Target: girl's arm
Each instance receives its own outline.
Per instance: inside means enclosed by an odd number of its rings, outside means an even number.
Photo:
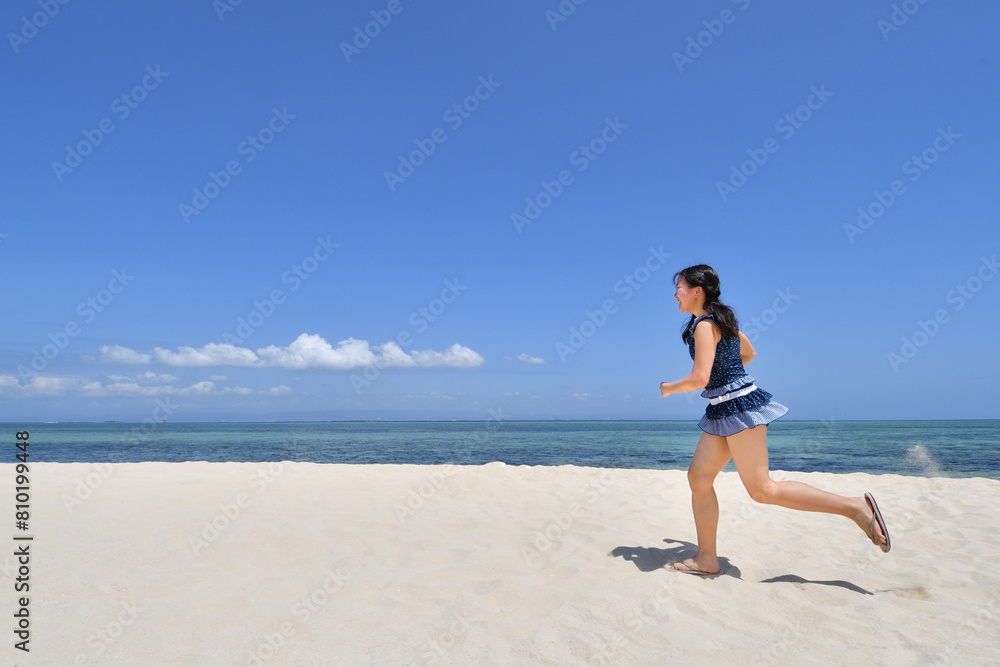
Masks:
[[[708,320],[704,320],[697,325],[694,332],[695,348],[695,357],[692,372],[684,378],[675,382],[665,382],[660,384],[661,394],[665,397],[674,393],[681,393],[704,388],[709,380],[714,359],[716,346],[721,337],[714,324]]]
[[[740,355],[742,363],[745,366],[753,359],[755,358],[756,354],[752,345],[745,335],[740,330],[739,334],[740,340]]]

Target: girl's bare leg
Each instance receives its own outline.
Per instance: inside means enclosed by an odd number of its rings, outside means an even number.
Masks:
[[[726,438],[702,433],[688,471],[688,479],[692,494],[692,507],[697,531],[698,551],[695,557],[675,566],[679,569],[695,569],[711,572],[719,571],[716,547],[719,507],[713,484],[718,474],[730,459],[730,453]]]
[[[727,438],[730,453],[744,486],[754,501],[805,511],[822,512],[844,516],[854,521],[867,535],[873,514],[864,497],[849,498],[817,489],[804,483],[793,481],[776,482],[770,478],[768,455],[766,443],[766,425],[760,425]],[[876,523],[875,538],[881,544],[885,544],[885,538]]]

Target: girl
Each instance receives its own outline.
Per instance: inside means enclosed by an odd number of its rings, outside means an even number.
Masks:
[[[719,514],[717,497],[713,487],[714,479],[731,458],[745,487],[754,501],[801,510],[838,514],[853,520],[884,553],[890,550],[889,534],[872,494],[850,498],[826,492],[797,481],[773,481],[769,474],[766,434],[767,424],[785,414],[788,408],[771,400],[771,394],[756,387],[754,378],[746,373],[744,366],[755,357],[755,351],[746,336],[739,331],[737,318],[731,309],[718,300],[721,294],[719,277],[709,265],[695,265],[674,274],[679,312],[691,313],[691,317],[682,335],[694,361],[692,372],[680,381],[660,383],[662,397],[703,388],[702,396],[711,400],[699,425],[703,431],[688,471],[698,543],[698,553],[692,558],[672,563],[671,570],[700,575],[721,575],[716,549],[716,537]]]

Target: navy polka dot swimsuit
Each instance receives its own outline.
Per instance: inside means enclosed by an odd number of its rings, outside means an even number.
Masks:
[[[771,394],[759,388],[755,388],[750,392],[707,405],[706,413],[699,422],[700,428],[706,433],[726,437],[755,426],[769,423],[787,413],[788,408],[771,400]],[[709,399],[735,394],[754,385],[755,379],[747,373],[740,357],[740,337],[723,336],[717,345],[709,381],[701,395]],[[695,357],[694,329],[701,320],[713,317],[709,314],[695,318],[689,328],[688,346],[691,357]]]

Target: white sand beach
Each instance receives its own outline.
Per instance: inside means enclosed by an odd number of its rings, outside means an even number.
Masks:
[[[847,496],[873,491],[887,522],[894,547],[885,555],[848,519],[754,504],[734,473],[722,473],[716,485],[722,510],[718,540],[725,575],[706,579],[667,570],[668,562],[693,554],[695,535],[684,471],[510,466],[337,465],[288,463],[31,464],[30,531],[14,529],[14,466],[0,465],[0,482],[9,516],[0,600],[5,623],[4,665],[666,665],[853,665],[1000,664],[1000,521],[995,510],[1000,484],[996,480],[773,472],[774,479],[798,479]],[[30,654],[14,649],[18,605],[16,547],[30,544]],[[23,533],[35,536],[31,543],[12,540]]]

